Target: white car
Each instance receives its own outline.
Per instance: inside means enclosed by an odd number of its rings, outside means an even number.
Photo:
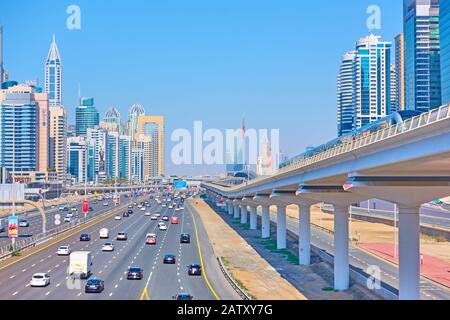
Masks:
[[[69,246],[67,245],[62,245],[64,246],[60,246],[57,251],[57,255],[60,256],[65,256],[70,255],[71,251]]]
[[[159,230],[167,230],[167,226],[163,223],[160,223],[159,226]]]
[[[177,208],[176,206],[175,211],[180,211],[181,210],[178,206]]]
[[[166,204],[162,204],[162,207],[166,207]]]
[[[151,216],[151,220],[156,220],[159,218],[154,214]]]
[[[155,215],[156,217],[160,217],[162,215],[160,213],[156,213]]]
[[[127,234],[124,232],[119,232],[117,236],[117,240],[127,240]]]
[[[146,216],[151,216],[151,213],[150,212],[146,212],[145,215]]]
[[[171,209],[174,207],[171,205],[170,204],[168,208]]]
[[[71,222],[71,217],[66,216],[64,219],[64,222]]]
[[[72,207],[71,210],[72,211],[76,211],[79,210],[75,207]]]
[[[19,227],[29,227],[29,223],[28,220],[24,219],[25,220],[20,220],[19,223]]]
[[[114,219],[117,220],[121,220],[121,216],[120,215],[116,215]]]
[[[102,249],[102,251],[109,252],[114,251],[114,245],[112,243],[108,242],[108,243],[103,244]]]
[[[109,205],[108,202],[104,202],[103,205],[104,206],[108,206]]]
[[[35,273],[32,277],[30,284],[31,287],[45,287],[50,284],[50,277],[48,274],[44,273]]]
[[[66,217],[72,218],[73,217],[73,213],[68,213],[67,212]]]

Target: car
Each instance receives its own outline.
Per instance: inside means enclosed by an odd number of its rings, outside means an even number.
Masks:
[[[181,208],[177,207],[176,206],[175,211],[180,211],[180,209]]]
[[[123,232],[119,232],[117,235],[117,238],[115,238],[119,241],[123,241],[127,240],[127,233]]]
[[[162,207],[166,207],[166,204],[162,204]]]
[[[114,219],[117,220],[121,220],[122,217],[120,215],[116,215]]]
[[[88,210],[90,212],[94,211],[93,207],[89,207]]]
[[[163,258],[163,263],[166,264],[175,264],[176,262],[176,256],[173,254],[166,254]]]
[[[156,242],[156,234],[150,233],[146,235],[146,239],[145,242],[147,244],[156,244],[157,240]]]
[[[188,266],[188,275],[199,275],[199,277],[202,273],[202,269],[201,265],[197,264],[191,264],[189,265]]]
[[[77,211],[78,209],[75,207],[73,207],[69,210],[73,211]]]
[[[129,217],[129,213],[128,212],[124,212],[123,215],[123,217]]]
[[[133,205],[129,205],[128,208],[133,208]]]
[[[187,293],[179,293],[172,297],[175,300],[193,300],[194,297],[191,294]]]
[[[85,289],[85,293],[101,293],[104,289],[104,281],[100,279],[96,278],[91,278],[86,282]]]
[[[19,227],[29,227],[29,221],[25,219],[21,219],[19,222]]]
[[[108,206],[110,204],[108,202],[104,202],[103,205],[104,206]]]
[[[71,251],[69,246],[67,245],[61,245],[63,246],[59,246],[57,250],[57,255],[60,256],[66,256],[70,255]]]
[[[156,220],[159,218],[154,214],[151,216],[151,220]]]
[[[64,207],[62,211],[68,211],[70,210],[66,207]]]
[[[146,209],[147,208],[143,207],[142,206],[141,211],[146,211]]]
[[[146,212],[145,215],[146,216],[151,216],[151,213],[150,212]]]
[[[160,228],[158,229],[164,231],[167,230],[167,227],[164,223],[160,223],[158,227]]]
[[[180,210],[184,210],[184,206],[181,205],[179,208]]]
[[[60,211],[64,211],[64,206],[60,206],[59,209]]]
[[[169,207],[167,208],[172,209],[173,207],[173,205],[169,205]]]
[[[50,277],[48,274],[44,273],[35,273],[32,277],[30,284],[31,287],[45,287],[49,285],[50,283]]]
[[[64,219],[64,222],[71,222],[71,217],[66,216]]]
[[[129,215],[130,214],[133,214],[133,209],[132,211],[131,209],[127,211]]]
[[[80,241],[90,241],[90,235],[86,233],[84,233],[80,235]]]
[[[180,243],[190,243],[190,235],[185,233],[184,233],[180,235]]]
[[[127,272],[127,279],[130,280],[141,280],[143,277],[143,269],[142,269],[139,267],[130,267]]]
[[[169,217],[167,216],[163,216],[162,219],[164,221],[169,221]]]
[[[109,242],[105,243],[104,243],[102,247],[102,251],[106,252],[110,252],[114,251],[114,247],[113,243]]]
[[[147,205],[146,203],[146,207],[150,207],[152,206],[148,203]]]
[[[171,222],[173,224],[178,224],[179,222],[179,218],[177,217],[172,217]]]
[[[73,213],[70,212],[66,214],[66,217],[72,218],[73,217]]]
[[[158,212],[156,213],[155,214],[156,217],[160,217],[162,215]]]

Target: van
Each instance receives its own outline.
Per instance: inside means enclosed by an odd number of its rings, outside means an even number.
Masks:
[[[105,239],[109,238],[109,230],[107,228],[104,228],[100,229],[100,237],[101,239]]]
[[[88,279],[91,274],[91,268],[92,264],[91,253],[87,251],[75,251],[70,254],[69,272],[69,276],[75,278]]]

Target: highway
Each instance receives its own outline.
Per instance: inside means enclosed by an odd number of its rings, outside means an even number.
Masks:
[[[81,202],[71,202],[69,203],[64,203],[59,205],[54,208],[48,207],[45,208],[47,223],[46,227],[48,232],[56,228],[65,224],[64,219],[67,213],[73,213],[72,221],[84,217],[82,210],[82,206]],[[33,211],[19,212],[16,215],[21,219],[27,219],[29,222],[29,227],[19,227],[19,238],[25,238],[42,233],[42,218],[40,214],[37,210],[31,210]],[[111,199],[107,199],[109,206],[104,206],[102,201],[100,201],[95,205],[91,199],[89,202],[89,206],[95,209],[87,214],[90,216],[96,216],[104,213],[111,209],[114,205]],[[12,241],[8,238],[7,225],[7,216],[4,216],[5,231],[0,234],[0,247],[7,245]],[[73,207],[77,208],[77,212],[67,211],[60,211],[59,206],[65,206],[69,208]],[[60,214],[60,224],[59,226],[55,224],[55,218],[56,214]],[[121,200],[122,202],[127,199],[125,195],[121,195]]]
[[[80,242],[78,233],[5,268],[0,268],[0,299],[35,300],[45,299],[56,300],[94,300],[98,299],[143,300],[169,300],[179,292],[188,292],[196,299],[213,300],[216,296],[226,298],[238,297],[224,277],[213,277],[219,284],[212,283],[211,287],[226,288],[217,293],[207,285],[204,276],[187,276],[187,264],[200,263],[199,253],[195,229],[191,214],[185,210],[177,211],[159,206],[150,199],[152,206],[143,211],[136,207],[130,217],[122,217],[122,220],[114,220],[114,213],[105,220],[83,230],[91,235],[91,242]],[[90,251],[92,255],[92,275],[105,281],[105,289],[101,294],[84,293],[85,280],[73,280],[68,277],[69,256],[56,256],[58,245],[70,245],[72,251]],[[157,227],[157,222],[144,214],[148,209],[152,213],[159,212],[163,215],[179,217],[179,224],[171,224],[167,222],[167,231],[160,231]],[[33,273],[46,272],[51,276],[51,284],[44,288],[31,288],[29,284]],[[144,269],[142,280],[126,280],[126,271],[129,266],[137,266]],[[144,240],[147,233],[157,233],[157,245],[146,245]],[[176,265],[163,264],[163,256],[168,253],[176,254]],[[179,236],[182,232],[191,234],[191,244],[180,244]],[[115,248],[113,252],[101,252],[102,245],[109,241],[113,241]],[[99,230],[105,227],[110,231],[110,240],[99,238]],[[117,232],[125,232],[129,235],[127,241],[116,241]],[[199,237],[206,237],[204,230],[198,230]],[[207,239],[201,239],[202,246],[207,243]],[[112,206],[104,210],[115,210]],[[209,261],[212,257],[203,257]],[[218,271],[210,270],[213,274]]]
[[[366,252],[351,244],[349,246],[349,263],[352,269],[367,276],[366,271],[368,267],[374,265],[379,267],[381,271],[381,276],[382,286],[383,286],[398,295],[398,267],[384,260]],[[421,300],[450,300],[450,289],[446,288],[426,279],[422,277],[420,283]],[[311,232],[311,244],[316,247],[323,250],[332,256],[334,255],[333,234],[322,230],[312,225]],[[298,219],[287,216],[287,229],[298,236]],[[276,223],[276,214],[271,212],[270,216],[273,223]],[[258,216],[262,213],[258,210]]]

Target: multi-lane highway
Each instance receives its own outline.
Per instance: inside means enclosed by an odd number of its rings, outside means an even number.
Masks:
[[[200,263],[200,252],[212,252],[208,250],[203,250],[201,246],[208,243],[207,239],[197,239],[196,234],[200,237],[206,237],[206,232],[201,231],[194,222],[192,213],[187,210],[176,211],[167,207],[162,207],[150,199],[151,206],[144,211],[136,207],[132,209],[134,213],[119,220],[114,219],[115,214],[111,211],[111,216],[95,225],[86,228],[83,232],[91,235],[91,241],[81,242],[78,233],[39,251],[12,265],[0,268],[0,299],[24,299],[28,300],[41,299],[143,299],[170,299],[178,293],[185,292],[189,293],[196,299],[212,299],[221,298],[229,299],[238,297],[223,277],[215,277],[216,270],[203,270],[211,272],[213,280],[207,281],[205,272],[200,276],[188,276],[188,264]],[[69,245],[72,251],[90,251],[92,256],[92,277],[103,279],[106,286],[101,294],[84,293],[85,280],[73,280],[68,275],[69,257],[55,254],[59,245]],[[179,224],[171,224],[170,220],[166,222],[167,230],[163,231],[157,227],[159,220],[153,220],[144,213],[148,211],[171,217],[176,215],[179,219]],[[30,287],[30,281],[33,273],[48,273],[51,278],[51,284],[44,288]],[[133,266],[143,268],[143,280],[127,280],[127,269]],[[157,233],[157,242],[154,246],[145,244],[145,237],[147,233]],[[176,256],[176,264],[163,264],[163,256],[169,252]],[[180,244],[180,233],[188,233],[191,237],[191,244]],[[102,252],[102,245],[111,240],[115,247],[113,252]],[[109,228],[109,239],[100,239],[99,232],[101,228]],[[117,232],[126,232],[129,238],[125,241],[116,241]],[[117,210],[113,206],[103,210]],[[210,261],[211,256],[203,258]],[[118,213],[122,215],[123,210]]]

